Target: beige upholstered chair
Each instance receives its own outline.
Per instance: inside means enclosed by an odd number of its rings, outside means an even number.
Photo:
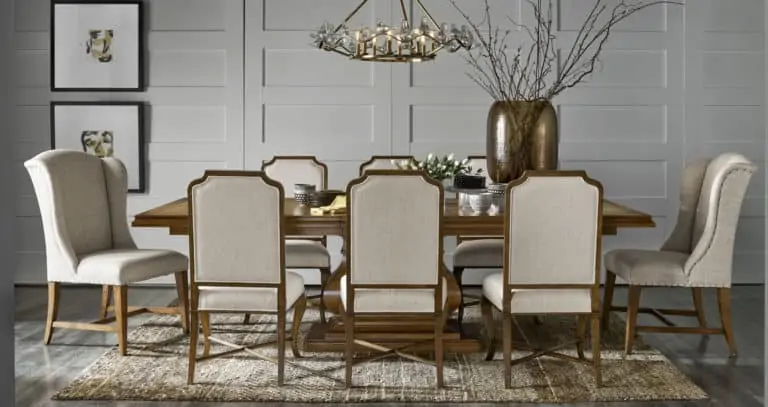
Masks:
[[[599,295],[602,212],[602,186],[581,171],[529,171],[508,185],[506,195],[504,264],[502,272],[486,277],[483,283],[483,296],[481,306],[486,322],[486,330],[489,340],[487,360],[491,360],[495,352],[493,309],[501,310],[503,319],[503,356],[506,388],[511,387],[512,314],[578,314],[577,348],[579,360],[593,364],[596,383],[601,386],[600,360]],[[590,318],[592,322],[592,361],[585,360],[583,352],[586,328]],[[517,363],[545,354],[557,357],[567,357],[554,351],[567,345],[563,344],[554,348],[537,352],[530,356],[516,360]]]
[[[292,335],[294,355],[299,356],[298,346],[296,341],[306,303],[303,277],[285,270],[286,247],[283,222],[284,204],[284,193],[281,185],[258,172],[228,171],[207,171],[203,177],[192,182],[188,188],[188,199],[190,223],[191,293],[191,328],[189,358],[188,383],[193,384],[197,358],[198,314],[202,320],[205,345],[204,356],[208,356],[211,340],[269,361],[275,360],[251,350],[252,346],[247,347],[229,343],[211,336],[209,313],[234,313],[257,312],[277,315],[278,384],[282,385],[284,380],[286,312],[293,306],[294,310]]]
[[[399,356],[418,361],[427,362],[422,359],[399,350],[390,350],[355,338],[355,321],[359,318],[368,318],[378,315],[385,315],[412,321],[417,317],[434,324],[434,351],[437,370],[437,387],[443,387],[443,332],[446,315],[444,305],[447,298],[447,283],[443,273],[442,242],[443,189],[441,184],[427,177],[423,172],[394,170],[368,170],[362,177],[350,183],[347,188],[348,209],[347,218],[347,255],[348,273],[340,279],[341,310],[347,342],[345,354],[347,387],[351,386],[351,380],[354,348],[361,346],[385,353],[372,356],[370,361],[389,356]]]
[[[268,177],[281,183],[286,197],[294,197],[294,184],[302,183],[315,185],[318,190],[326,189],[328,182],[328,171],[326,165],[313,156],[275,156],[269,161],[263,163],[262,170]],[[321,276],[321,294],[309,296],[309,299],[320,298],[319,305],[322,323],[326,321],[325,312],[325,306],[322,300],[322,294],[331,274],[331,263],[330,254],[326,247],[327,243],[327,236],[306,236],[296,237],[288,236],[286,243],[286,267],[290,269],[319,269]],[[249,315],[245,314],[245,324],[249,319]]]
[[[138,249],[129,231],[127,219],[127,172],[122,162],[114,158],[101,159],[95,156],[72,150],[53,150],[44,152],[25,162],[36,192],[42,220],[45,239],[49,287],[48,310],[44,340],[45,344],[49,344],[54,328],[65,328],[117,332],[120,354],[127,354],[127,316],[143,312],[175,313],[181,315],[182,327],[187,331],[187,276],[188,258],[183,254],[168,250]],[[88,324],[84,323],[57,321],[61,283],[90,284],[112,287],[115,295],[115,316],[108,318],[103,314],[100,320]],[[127,306],[127,287],[131,284],[171,274],[175,275],[180,305],[172,308],[164,307],[148,308]],[[116,321],[114,326],[104,325]]]
[[[725,153],[711,160],[699,159],[686,166],[682,181],[679,213],[675,228],[660,250],[614,250],[606,254],[605,260],[607,275],[603,314],[604,326],[609,318],[610,311],[627,311],[625,351],[630,354],[636,332],[723,334],[729,347],[731,356],[735,356],[737,352],[731,324],[730,307],[730,293],[734,240],[742,204],[750,179],[757,167],[740,154]],[[672,310],[639,308],[641,289],[651,287],[684,287],[692,289],[695,310]],[[702,304],[702,288],[717,288],[722,328],[708,328]],[[612,297],[616,276],[620,277],[630,285],[627,307],[612,307]],[[663,314],[694,316],[698,317],[699,327],[676,327]],[[637,326],[637,312],[652,313],[669,327],[651,326]]]
[[[374,155],[367,161],[361,164],[359,171],[359,175],[363,175],[366,170],[386,170],[397,169],[395,165],[392,162],[392,160],[409,160],[415,157],[408,155],[396,155],[388,156],[378,155]]]

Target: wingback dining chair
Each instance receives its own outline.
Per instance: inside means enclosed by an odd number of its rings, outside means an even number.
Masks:
[[[485,319],[488,338],[487,360],[492,360],[496,349],[493,309],[501,311],[502,317],[505,387],[511,388],[512,316],[554,314],[578,316],[576,342],[579,361],[593,364],[596,385],[601,387],[600,354],[600,310],[599,295],[602,225],[603,189],[599,182],[589,178],[584,171],[528,171],[507,186],[504,230],[503,271],[486,277],[483,282],[482,313]],[[587,360],[582,351],[589,319],[592,323],[592,360]],[[519,363],[544,354],[556,357],[570,358],[554,351],[570,344],[562,344],[513,361]]]
[[[39,205],[45,240],[48,287],[48,310],[44,338],[45,345],[50,343],[54,328],[80,329],[113,332],[117,333],[120,355],[127,355],[127,316],[143,312],[174,313],[180,315],[183,329],[187,331],[187,274],[188,260],[186,256],[175,251],[137,248],[128,228],[127,215],[127,172],[122,162],[114,158],[101,158],[75,150],[51,150],[39,154],[24,164],[31,178]],[[108,318],[104,315],[93,323],[58,321],[61,283],[101,285],[111,287],[114,292],[115,316]],[[179,303],[178,307],[127,307],[127,285],[167,275],[175,275]]]
[[[429,362],[400,350],[385,350],[381,347],[356,338],[356,321],[358,317],[364,318],[379,315],[413,322],[417,317],[434,325],[433,347],[437,372],[437,387],[443,387],[443,332],[446,315],[447,283],[443,274],[442,251],[443,186],[420,171],[386,170],[367,170],[363,176],[351,182],[347,188],[347,274],[340,278],[340,313],[343,317],[346,339],[345,354],[347,387],[352,386],[352,367],[354,350],[359,346],[382,352],[369,360],[374,360],[389,356],[399,356],[421,362]]]
[[[287,272],[285,264],[286,252],[284,221],[284,194],[282,186],[259,172],[231,171],[206,171],[203,177],[191,182],[188,188],[188,201],[190,220],[191,295],[191,329],[189,355],[188,384],[193,384],[197,358],[198,320],[202,320],[205,345],[204,357],[209,355],[209,342],[214,341],[269,361],[273,359],[253,351],[248,347],[232,344],[212,336],[209,315],[213,313],[240,313],[253,312],[277,315],[278,385],[284,385],[286,311],[293,308],[292,347],[295,356],[299,357],[298,334],[306,303],[303,277],[293,272]]]
[[[294,197],[294,184],[314,184],[319,191],[327,188],[328,180],[328,172],[327,165],[321,162],[315,156],[276,156],[262,164],[262,170],[267,176],[283,185],[285,197]],[[325,305],[322,299],[325,286],[332,273],[330,254],[327,248],[327,236],[287,236],[286,267],[290,269],[319,269],[321,280],[321,294],[308,296],[309,299],[319,299],[319,306],[321,322],[326,322]],[[244,322],[248,323],[250,314],[246,314]]]
[[[685,167],[682,179],[678,217],[674,230],[659,250],[617,249],[606,254],[605,261],[607,274],[603,312],[603,327],[607,325],[611,311],[626,311],[625,353],[631,353],[636,332],[714,334],[724,334],[731,356],[737,356],[737,350],[731,324],[730,297],[734,241],[742,204],[748,185],[757,167],[743,156],[735,153],[725,153],[711,160],[705,159],[694,160]],[[684,287],[692,290],[694,310],[639,308],[641,290],[651,287]],[[722,328],[711,328],[707,326],[703,305],[702,288],[716,288]],[[617,275],[629,284],[627,307],[615,307],[611,305]],[[699,327],[678,327],[664,315],[697,316]],[[637,312],[649,313],[661,320],[666,326],[637,326]]]
[[[398,161],[405,160],[411,160],[415,158],[411,155],[393,155],[389,156],[383,155],[375,155],[370,157],[370,159],[364,162],[360,166],[359,171],[359,175],[362,176],[366,170],[387,170],[398,169],[392,162],[394,160]]]

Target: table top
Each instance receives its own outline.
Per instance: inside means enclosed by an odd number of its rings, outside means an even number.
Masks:
[[[346,220],[346,214],[334,214],[312,215],[309,207],[300,205],[292,198],[285,198],[285,208],[286,224],[289,234],[309,234],[314,233],[343,234],[343,226]],[[475,214],[470,211],[460,210],[456,200],[448,200],[444,212],[444,228],[447,233],[474,234],[498,233],[502,231],[503,213]],[[188,220],[188,211],[187,198],[181,198],[135,215],[132,227],[168,227],[171,234],[187,234]],[[615,234],[619,228],[643,228],[656,227],[651,215],[650,215],[604,199],[603,208],[603,234]]]

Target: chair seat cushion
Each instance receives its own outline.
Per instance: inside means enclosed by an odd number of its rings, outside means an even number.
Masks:
[[[187,270],[188,266],[188,258],[184,255],[175,251],[146,249],[116,249],[103,251],[81,256],[77,268],[77,282],[96,284],[121,285],[143,281]]]
[[[684,271],[685,265],[689,255],[684,253],[665,251],[621,249],[608,252],[605,256],[605,268],[633,285],[656,286],[688,286],[688,278]]]
[[[504,239],[479,239],[477,240],[464,241],[457,246],[453,253],[453,261],[454,267],[484,267],[499,268],[503,267],[504,243]]]
[[[326,268],[330,267],[330,255],[327,249],[319,242],[308,240],[286,240],[285,245],[286,258],[285,256],[286,268]]]
[[[584,313],[591,312],[591,289],[587,288],[580,289],[513,289],[510,308],[512,313],[529,313],[533,314],[562,313]],[[483,282],[483,295],[497,308],[503,311],[503,273],[495,273],[486,277]]]
[[[355,312],[398,313],[429,313],[434,312],[435,305],[434,298],[434,290],[430,289],[363,289],[357,288],[355,291],[356,296],[355,301]],[[346,310],[347,294],[346,283],[347,275],[343,275],[340,280],[340,293],[342,305]],[[447,280],[443,279],[443,286],[442,299],[444,305],[447,298]]]
[[[199,309],[210,311],[232,311],[255,312],[277,312],[277,289],[261,287],[218,287],[204,286],[199,288]],[[296,301],[305,292],[304,281],[301,275],[293,272],[286,272],[286,310],[290,309]]]

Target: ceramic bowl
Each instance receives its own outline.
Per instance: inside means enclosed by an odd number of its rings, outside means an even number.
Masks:
[[[490,208],[493,202],[493,193],[487,192],[483,192],[485,193],[470,194],[468,198],[470,207],[477,213],[483,213],[487,212]]]
[[[340,190],[323,190],[321,191],[316,191],[311,194],[311,205],[314,207],[319,207],[331,205],[337,196],[344,195],[345,192]]]
[[[315,190],[315,185],[309,184],[294,184],[294,198],[299,205],[309,205],[311,202],[311,197]]]

